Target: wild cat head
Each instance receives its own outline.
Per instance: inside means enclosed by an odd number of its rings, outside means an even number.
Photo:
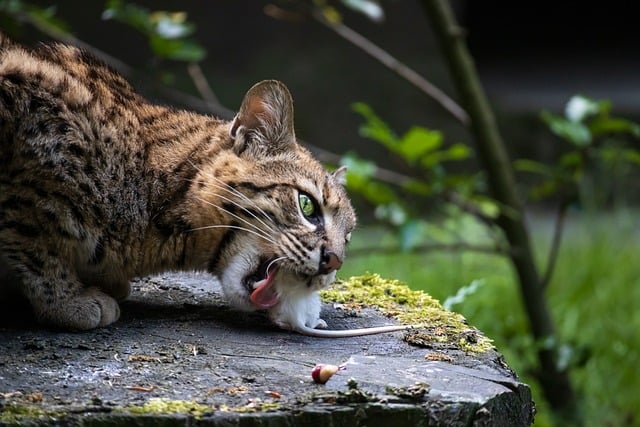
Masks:
[[[331,284],[344,259],[345,247],[356,224],[355,214],[343,186],[345,169],[328,172],[302,147],[296,142],[293,126],[293,103],[288,90],[282,83],[275,81],[264,81],[251,88],[245,96],[239,112],[228,128],[228,149],[218,154],[215,162],[202,171],[199,198],[216,217],[209,228],[220,234],[216,239],[219,243],[212,256],[209,269],[220,278],[225,295],[235,307],[246,310],[269,309],[291,295],[309,293]]]

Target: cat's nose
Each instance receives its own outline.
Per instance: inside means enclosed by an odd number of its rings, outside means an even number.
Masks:
[[[333,251],[327,250],[323,247],[321,259],[319,267],[319,274],[327,274],[339,269],[342,265],[342,261]]]

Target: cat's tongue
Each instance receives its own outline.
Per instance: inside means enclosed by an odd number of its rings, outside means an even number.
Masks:
[[[274,280],[278,269],[274,267],[267,273],[267,277],[259,282],[251,294],[250,299],[254,305],[261,309],[267,309],[276,305],[279,301],[277,293],[275,289]]]

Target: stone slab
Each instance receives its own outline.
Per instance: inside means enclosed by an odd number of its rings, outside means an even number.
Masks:
[[[362,337],[329,339],[308,337],[274,328],[263,313],[239,313],[224,305],[216,279],[203,273],[161,275],[136,281],[131,299],[122,304],[122,317],[116,324],[90,332],[72,333],[43,329],[29,320],[28,309],[8,300],[0,301],[0,425],[156,425],[178,426],[195,425],[228,426],[366,425],[370,426],[493,425],[516,426],[532,424],[534,409],[529,387],[519,381],[494,349],[477,355],[453,348],[438,351],[441,360],[433,360],[431,350],[408,345],[403,339],[404,332]],[[325,303],[322,316],[332,329],[364,327],[393,323],[390,319],[369,308],[357,315]],[[314,384],[309,373],[318,362],[345,366],[325,384]]]

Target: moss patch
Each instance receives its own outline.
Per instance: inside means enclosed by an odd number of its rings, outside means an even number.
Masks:
[[[62,414],[43,410],[37,407],[29,405],[22,405],[14,403],[10,403],[0,407],[0,424],[15,424],[31,420],[36,420],[44,422],[52,422]]]
[[[135,414],[187,414],[192,415],[196,418],[202,417],[205,413],[214,411],[214,409],[207,406],[190,401],[180,400],[174,400],[162,398],[152,398],[144,404],[140,406],[129,406],[123,409],[126,411]]]
[[[247,405],[238,407],[232,407],[225,405],[219,407],[200,404],[192,401],[180,400],[175,400],[163,398],[152,398],[144,404],[139,406],[129,406],[122,409],[125,411],[134,414],[140,415],[144,414],[149,415],[156,415],[179,414],[192,415],[195,419],[200,419],[203,415],[212,413],[217,411],[224,412],[236,412],[240,413],[255,412],[268,412],[280,409],[280,404],[276,402],[265,402],[259,399],[251,399]]]
[[[397,280],[383,279],[377,274],[367,274],[337,281],[332,289],[321,291],[320,295],[325,302],[332,302],[344,304],[353,309],[357,309],[362,306],[373,307],[404,324],[419,326],[405,336],[405,340],[411,344],[429,348],[443,348],[447,347],[458,348],[468,352],[483,352],[493,348],[491,341],[474,328],[470,328],[463,316],[444,309],[438,301],[422,291],[411,290],[406,284]]]

